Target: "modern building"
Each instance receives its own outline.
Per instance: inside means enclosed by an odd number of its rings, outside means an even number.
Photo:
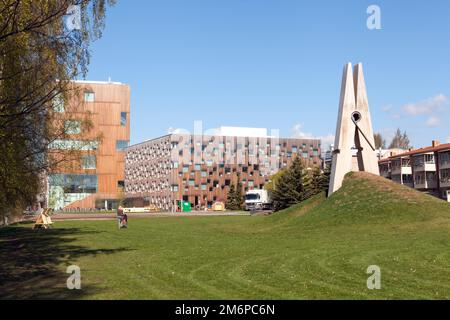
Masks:
[[[64,139],[54,141],[50,146],[50,152],[54,154],[59,153],[66,157],[74,151],[77,151],[77,158],[61,164],[48,174],[47,197],[48,206],[57,209],[113,208],[124,195],[125,151],[129,144],[130,136],[130,86],[121,83],[113,82],[76,81],[73,83],[76,94],[67,102],[58,101],[54,107],[55,111],[64,121],[65,135]],[[90,123],[90,129],[85,128],[84,122]]]
[[[381,175],[396,182],[439,197],[450,201],[450,143],[445,144],[441,144],[437,141],[433,141],[431,146],[398,154],[379,161]]]
[[[214,202],[219,201],[226,202],[228,192],[232,184],[236,185],[239,178],[244,190],[263,188],[270,176],[289,165],[295,156],[299,156],[303,158],[307,166],[321,166],[321,159],[320,140],[310,139],[287,139],[268,136],[266,129],[238,128],[223,127],[213,135],[171,134],[132,146],[127,149],[125,174],[126,196],[136,207],[153,204],[163,210],[173,210],[178,200],[188,201],[197,209],[203,209],[212,206]]]

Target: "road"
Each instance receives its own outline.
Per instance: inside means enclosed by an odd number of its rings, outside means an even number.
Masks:
[[[250,212],[202,212],[180,213],[173,213],[159,212],[157,213],[133,213],[127,214],[130,220],[131,219],[137,218],[141,219],[145,218],[166,217],[198,217],[203,216],[207,217],[220,216],[250,216]],[[73,220],[113,220],[117,219],[116,214],[114,213],[104,213],[106,214],[98,213],[67,213],[63,214],[56,214],[52,216],[52,221]],[[36,218],[34,217],[29,219],[32,220]]]

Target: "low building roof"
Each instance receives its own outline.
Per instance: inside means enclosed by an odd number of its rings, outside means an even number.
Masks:
[[[447,144],[439,144],[435,146],[431,146],[418,149],[414,149],[407,152],[398,154],[385,159],[380,160],[379,163],[381,163],[401,158],[420,154],[424,154],[434,152],[438,152],[448,150],[450,150],[450,143],[445,143]]]

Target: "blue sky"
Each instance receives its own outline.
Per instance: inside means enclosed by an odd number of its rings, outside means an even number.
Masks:
[[[120,0],[108,13],[103,37],[92,46],[92,59],[87,79],[120,81],[129,84],[132,90],[131,107],[131,144],[166,134],[169,128],[184,128],[193,132],[194,120],[202,120],[205,129],[225,126],[246,126],[279,129],[283,137],[297,136],[330,138],[335,131],[343,65],[348,62],[362,62],[364,66],[374,130],[383,133],[388,140],[397,127],[407,131],[415,147],[430,145],[432,138],[444,142],[450,138],[450,10],[450,0],[413,1],[399,0],[394,1],[334,0],[324,1],[250,0]],[[382,30],[369,30],[366,25],[368,15],[366,11],[370,4],[377,4],[381,10]]]

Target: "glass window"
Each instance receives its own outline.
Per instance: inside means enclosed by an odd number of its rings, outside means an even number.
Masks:
[[[177,185],[173,185],[172,188],[173,193],[174,192],[178,192],[179,188],[179,186]]]
[[[85,92],[84,98],[85,102],[95,102],[95,93],[93,92]]]
[[[179,167],[179,163],[176,161],[174,161],[173,164],[173,168],[175,168],[175,169]]]
[[[96,156],[94,155],[83,155],[82,158],[82,167],[83,169],[92,170],[96,169]]]
[[[188,173],[189,171],[189,166],[183,166],[182,172],[184,173]]]
[[[70,135],[74,135],[82,133],[81,132],[81,121],[75,120],[68,120],[66,121],[65,122],[65,133]]]
[[[119,189],[124,190],[125,188],[125,182],[121,180],[119,181],[118,181],[117,185]]]
[[[207,189],[207,185],[206,184],[202,184],[201,186],[201,190],[204,191],[208,190]]]
[[[200,171],[201,169],[201,165],[197,164],[194,166],[195,171]]]
[[[116,143],[116,150],[119,151],[123,151],[128,147],[129,143],[128,141],[120,140],[119,139]]]
[[[71,150],[86,151],[90,151],[97,150],[99,145],[98,141],[94,141],[72,140],[55,140],[49,145],[49,149],[60,150]]]
[[[188,182],[189,186],[195,186],[195,180],[189,180],[189,184]]]
[[[121,126],[126,126],[127,124],[127,113],[125,112],[121,112]]]
[[[98,186],[97,175],[86,175],[64,174],[55,174],[49,176],[49,183],[50,187],[60,187],[64,193],[96,193]]]
[[[53,106],[54,112],[59,113],[64,113],[65,111],[64,99],[63,98],[61,94],[59,94],[55,96],[53,100]]]

